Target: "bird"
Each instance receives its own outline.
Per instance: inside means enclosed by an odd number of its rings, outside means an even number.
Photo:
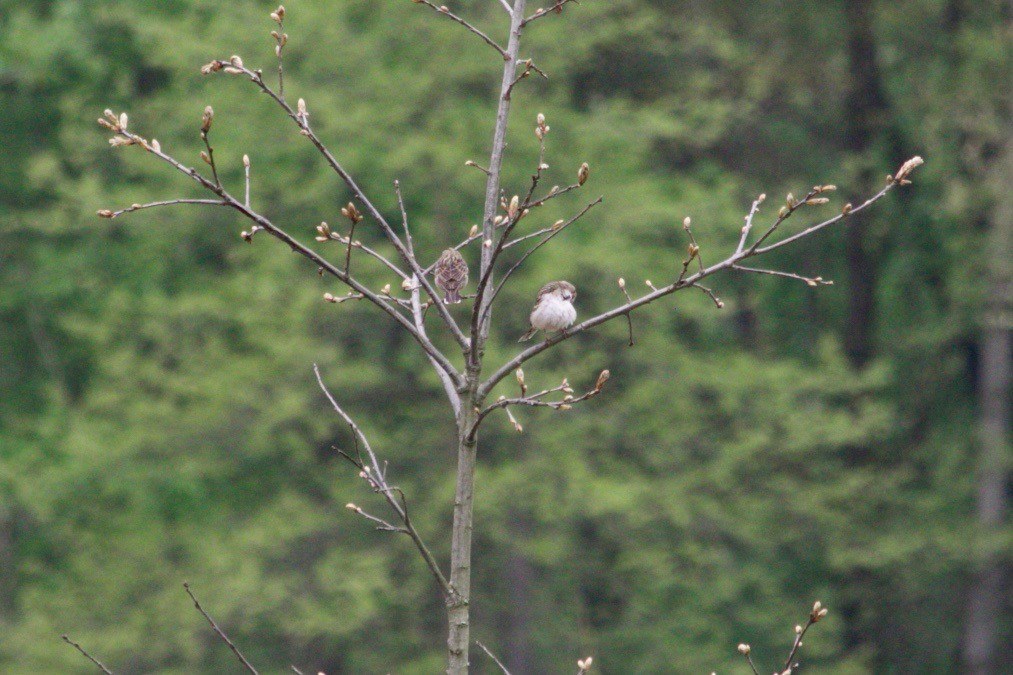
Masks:
[[[448,248],[442,253],[435,266],[434,276],[437,286],[445,292],[444,303],[449,304],[456,304],[461,302],[460,290],[467,284],[469,273],[468,266],[462,255],[455,248]]]
[[[545,284],[540,290],[530,316],[530,328],[519,340],[519,342],[530,340],[538,330],[564,330],[573,324],[576,318],[576,311],[572,303],[576,297],[576,289],[572,284],[566,281],[555,281]]]

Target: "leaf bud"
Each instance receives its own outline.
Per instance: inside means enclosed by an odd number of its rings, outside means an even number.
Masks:
[[[111,218],[115,217],[114,212],[108,209],[102,209],[97,211],[97,216],[104,218]]]
[[[211,128],[214,116],[214,112],[212,107],[209,104],[204,110],[202,117],[201,131],[206,134]]]
[[[691,218],[688,216],[686,216],[683,221],[683,229],[687,231],[690,229],[691,225]]]
[[[751,651],[751,647],[747,644],[743,643],[738,645],[738,652],[743,655],[748,655]]]
[[[514,195],[511,199],[507,208],[507,214],[512,220],[517,214],[519,206],[519,195]]]
[[[587,162],[581,164],[577,175],[578,181],[578,185],[583,186],[587,180],[589,176],[589,166]]]

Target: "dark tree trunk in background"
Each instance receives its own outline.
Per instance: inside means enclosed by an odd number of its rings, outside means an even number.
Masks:
[[[877,65],[873,15],[874,3],[870,0],[849,0],[844,4],[847,27],[847,46],[851,86],[847,100],[847,135],[845,141],[846,149],[857,155],[864,155],[861,174],[853,186],[854,194],[864,194],[875,184],[876,178],[871,166],[880,166],[880,158],[869,157],[870,152],[881,143],[888,112]],[[849,284],[847,322],[845,328],[845,350],[853,365],[860,368],[873,356],[874,304],[878,262],[870,253],[868,217],[863,214],[850,222],[846,230],[846,254]]]
[[[509,585],[510,601],[509,609],[510,621],[507,637],[506,661],[512,675],[535,675],[538,671],[532,646],[533,626],[532,604],[533,600],[534,570],[529,560],[522,553],[516,552],[510,556],[507,572],[507,580]],[[524,526],[525,534],[528,528]]]
[[[1011,319],[1013,315],[1013,265],[1010,260],[1013,249],[1013,201],[1010,190],[1013,185],[1013,141],[1007,141],[1004,155],[998,160],[990,181],[999,199],[993,210],[990,234],[986,251],[988,294],[981,336],[981,375],[979,389],[980,410],[976,516],[988,548],[988,538],[998,536],[1007,519],[1008,507],[1011,361]],[[964,672],[973,675],[992,675],[1009,666],[1010,655],[1000,656],[1000,622],[1008,609],[1005,605],[1009,559],[986,548],[969,592],[963,644]]]

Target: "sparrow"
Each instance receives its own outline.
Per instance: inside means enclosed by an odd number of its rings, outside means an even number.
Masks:
[[[526,341],[532,338],[538,330],[563,330],[573,324],[576,318],[576,311],[572,303],[576,296],[576,289],[572,284],[566,281],[555,281],[545,284],[539,291],[536,302],[530,314],[530,328],[518,341]]]
[[[453,248],[449,248],[442,253],[435,266],[434,275],[436,285],[445,292],[445,304],[456,304],[461,302],[460,290],[467,284],[469,272],[467,263],[459,252]]]

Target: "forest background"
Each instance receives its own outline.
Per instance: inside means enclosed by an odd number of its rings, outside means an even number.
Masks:
[[[518,673],[565,672],[590,653],[601,673],[745,672],[736,644],[749,641],[757,661],[775,663],[816,598],[832,609],[802,648],[813,673],[961,672],[965,640],[991,630],[996,653],[1013,651],[1009,603],[1008,446],[1010,225],[1010,4],[996,1],[930,0],[803,2],[585,0],[527,30],[527,51],[550,77],[525,81],[516,91],[505,168],[506,190],[521,190],[537,152],[533,120],[542,111],[550,123],[548,184],[571,182],[581,161],[591,164],[589,188],[606,200],[524,267],[497,310],[495,352],[511,354],[538,286],[557,277],[575,282],[582,316],[617,305],[619,276],[634,290],[676,274],[686,251],[681,219],[691,215],[705,261],[733,249],[751,200],[769,194],[761,216],[772,220],[784,194],[827,182],[841,186],[826,214],[881,187],[884,175],[915,153],[927,159],[916,180],[845,224],[773,254],[781,267],[836,282],[816,289],[788,279],[727,274],[713,280],[721,311],[705,295],[682,293],[632,317],[637,344],[627,348],[624,321],[602,326],[526,365],[529,383],[590,385],[603,367],[613,373],[604,395],[572,411],[521,410],[522,435],[503,418],[486,426],[478,476],[472,633]],[[104,108],[129,111],[132,128],[196,164],[203,106],[215,107],[216,158],[224,181],[241,186],[243,153],[252,159],[254,204],[306,240],[350,198],[309,145],[244,78],[204,78],[201,64],[240,53],[249,67],[272,68],[271,2],[1,0],[0,14],[0,669],[7,673],[90,672],[92,666],[59,639],[68,632],[117,672],[233,672],[240,666],[197,615],[180,585],[185,580],[261,671],[428,674],[445,668],[443,602],[408,540],[375,531],[343,505],[374,499],[332,448],[352,441],[313,380],[312,363],[364,429],[412,501],[416,524],[445,560],[453,489],[454,427],[429,366],[392,322],[358,303],[327,304],[320,297],[340,290],[272,239],[241,240],[246,224],[227,210],[176,206],[103,221],[94,212],[162,198],[204,195],[139,151],[110,150],[95,120]],[[286,89],[310,103],[314,127],[383,210],[397,213],[392,181],[400,179],[422,256],[433,259],[481,219],[484,176],[463,162],[487,160],[501,64],[475,36],[409,0],[295,0],[287,4]],[[503,27],[496,0],[468,0],[452,7],[478,25]],[[573,212],[561,198],[537,214],[546,224]],[[967,610],[982,589],[996,591],[987,614]],[[475,649],[474,672],[495,673],[495,665]],[[379,270],[365,278],[377,288],[398,281]]]

